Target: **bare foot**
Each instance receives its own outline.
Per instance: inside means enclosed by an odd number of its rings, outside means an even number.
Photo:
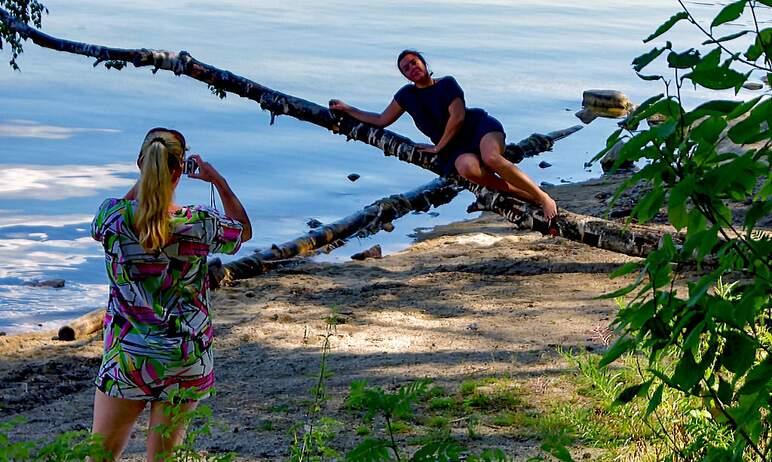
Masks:
[[[559,215],[558,214],[556,202],[548,195],[546,194],[542,201],[542,208],[544,216],[547,220],[551,220]]]

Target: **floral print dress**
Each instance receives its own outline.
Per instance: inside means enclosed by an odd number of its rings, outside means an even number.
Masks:
[[[172,236],[169,243],[156,253],[148,253],[141,245],[133,227],[137,205],[137,201],[121,199],[106,199],[100,207],[91,225],[92,238],[101,242],[105,252],[105,264],[109,282],[109,299],[104,321],[104,355],[95,383],[99,390],[111,397],[141,400],[168,400],[171,393],[184,389],[192,390],[199,398],[206,397],[214,383],[213,361],[211,348],[213,332],[209,311],[207,256],[211,253],[235,253],[241,245],[242,225],[209,207],[197,206],[184,207],[171,214]]]

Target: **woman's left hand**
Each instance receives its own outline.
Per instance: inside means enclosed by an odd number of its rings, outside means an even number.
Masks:
[[[441,149],[438,146],[430,144],[417,144],[418,151],[427,153],[434,154],[438,153]]]

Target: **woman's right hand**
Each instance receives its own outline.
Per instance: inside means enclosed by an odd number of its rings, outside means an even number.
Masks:
[[[335,111],[339,111],[345,113],[349,113],[352,108],[351,106],[338,99],[331,99],[328,104],[330,109]]]
[[[200,155],[194,154],[189,157],[195,161],[198,166],[198,170],[189,175],[190,178],[199,179],[211,183],[215,183],[223,178],[221,174],[210,163],[203,160]]]

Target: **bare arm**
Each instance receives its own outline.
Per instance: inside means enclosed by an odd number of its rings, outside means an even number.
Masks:
[[[242,243],[251,239],[252,233],[251,223],[243,206],[224,178],[220,176],[212,182],[217,190],[223,205],[225,215],[240,222],[242,226]]]
[[[349,105],[339,100],[334,99],[329,102],[330,109],[342,112],[358,120],[381,128],[389,126],[394,122],[404,113],[404,109],[394,100],[379,114],[377,113],[364,111]]]
[[[190,156],[195,161],[199,168],[198,172],[190,174],[190,178],[195,178],[212,183],[218,191],[224,210],[225,215],[241,223],[242,227],[242,242],[248,241],[252,236],[252,232],[251,223],[243,206],[222,175],[209,163],[204,161],[199,155],[195,154]]]
[[[449,118],[442,136],[440,140],[436,145],[436,150],[439,151],[446,147],[459,131],[463,125],[466,111],[464,101],[460,98],[456,97],[449,105]]]

